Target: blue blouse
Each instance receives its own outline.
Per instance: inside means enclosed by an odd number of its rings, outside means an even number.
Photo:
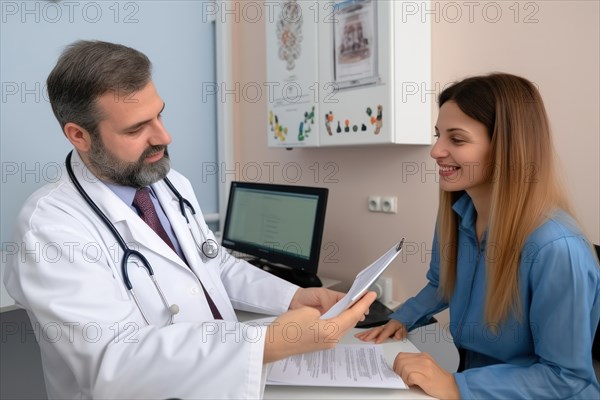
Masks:
[[[487,325],[484,318],[486,286],[486,257],[501,251],[512,251],[488,244],[484,235],[480,251],[475,230],[476,211],[470,197],[465,193],[452,207],[459,217],[457,277],[454,293],[449,304],[438,294],[440,250],[434,235],[432,259],[427,276],[429,283],[414,297],[406,301],[391,317],[400,321],[410,330],[422,325],[435,314],[449,306],[450,312],[450,329],[455,345],[466,350],[465,371],[453,374],[463,399],[486,398],[534,399],[561,398],[600,399],[600,387],[594,373],[591,356],[592,341],[600,318],[600,270],[594,253],[569,216],[560,210],[530,235],[522,250],[519,271],[519,286],[521,306],[521,319],[511,314],[505,321],[494,327]]]

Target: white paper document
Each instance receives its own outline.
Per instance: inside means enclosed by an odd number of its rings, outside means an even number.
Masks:
[[[406,385],[387,363],[384,356],[382,345],[366,344],[339,344],[333,349],[296,355],[270,364],[266,384],[273,385],[317,386],[352,387],[367,387],[393,389],[407,389]]]
[[[321,319],[327,319],[335,317],[352,305],[355,301],[359,299],[377,279],[401,251],[404,241],[404,237],[399,243],[395,245],[378,259],[359,273],[356,277],[351,287],[345,296],[326,312],[321,317]]]

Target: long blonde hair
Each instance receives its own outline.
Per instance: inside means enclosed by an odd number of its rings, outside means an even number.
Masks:
[[[486,252],[487,284],[485,311],[485,320],[492,325],[500,323],[512,312],[520,319],[521,313],[518,276],[520,259],[526,239],[554,210],[561,209],[572,215],[572,210],[556,174],[554,153],[548,119],[541,96],[535,86],[526,79],[512,75],[495,73],[490,75],[468,78],[449,87],[440,94],[439,101],[440,108],[446,101],[454,101],[466,115],[486,125],[491,141],[491,165],[488,171],[492,189],[488,226]],[[440,248],[441,292],[447,300],[453,295],[456,281],[458,219],[451,206],[461,193],[440,191],[440,202],[438,218],[438,236]]]

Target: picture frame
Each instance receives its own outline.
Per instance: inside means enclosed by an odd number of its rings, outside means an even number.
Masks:
[[[334,85],[337,90],[346,89],[380,83],[378,59],[378,41],[377,4],[375,0],[346,0],[335,5],[334,11],[333,34],[333,47]]]

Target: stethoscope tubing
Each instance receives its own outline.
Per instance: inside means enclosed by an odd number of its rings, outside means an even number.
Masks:
[[[193,218],[198,226],[201,227],[200,221],[198,219],[195,209],[189,201],[183,197],[167,176],[163,180],[176,197],[177,197],[181,214],[185,217],[189,231],[195,243],[197,250],[203,254],[206,258],[213,259],[218,255],[218,246],[216,241],[207,237],[200,228],[200,233],[204,239],[201,245],[198,242],[191,226],[190,220],[187,214],[186,207],[191,211]]]
[[[124,253],[121,263],[121,267],[124,283],[128,290],[132,291],[132,286],[127,269],[127,263],[130,257],[134,256],[138,257],[150,276],[155,275],[147,259],[139,252],[128,247],[125,241],[114,225],[89,196],[76,177],[72,168],[71,163],[72,151],[67,155],[66,162],[67,172],[72,182],[77,190],[92,209],[110,231],[119,244]]]
[[[114,225],[90,197],[81,185],[74,172],[71,164],[72,150],[66,157],[66,166],[67,172],[72,182],[76,189],[98,217],[102,220],[105,225],[119,244],[124,253],[121,263],[121,268],[124,284],[134,300],[146,323],[150,325],[149,320],[140,303],[136,295],[128,273],[128,262],[131,257],[137,258],[148,273],[160,297],[162,302],[169,312],[170,316],[169,325],[173,323],[174,316],[179,310],[178,305],[169,305],[167,300],[154,275],[154,271],[146,257],[138,251],[130,248],[125,241]],[[218,246],[214,240],[206,237],[196,216],[196,212],[194,208],[188,200],[184,198],[169,179],[166,176],[163,180],[177,198],[181,213],[185,218],[192,237],[198,250],[202,252],[207,258],[215,258],[219,251]],[[199,244],[192,230],[191,225],[186,210],[186,206],[189,208],[199,228],[201,234],[205,239],[202,245]],[[212,249],[205,252],[205,245]]]

